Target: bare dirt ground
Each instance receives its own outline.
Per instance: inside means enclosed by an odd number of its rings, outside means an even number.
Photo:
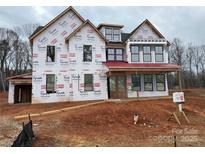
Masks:
[[[121,103],[111,102],[91,106],[51,115],[43,116],[32,118],[34,125],[34,132],[36,136],[34,146],[174,146],[173,141],[173,136],[177,135],[177,146],[205,146],[205,97],[203,96],[205,93],[205,89],[187,89],[185,93],[186,104],[184,106],[184,110],[191,122],[191,124],[187,124],[183,118],[182,123],[180,127],[173,118],[169,121],[166,120],[170,117],[170,114],[176,110],[176,106],[172,101],[172,99],[148,100],[143,100],[137,101],[135,100]],[[64,103],[29,105],[30,104],[16,105],[7,105],[7,100],[4,94],[2,94],[0,104],[0,146],[9,146],[9,142],[12,142],[15,136],[16,132],[19,132],[21,128],[21,121],[14,121],[13,116],[29,113],[33,113],[52,110],[70,106],[78,105],[78,103]],[[139,121],[135,126],[133,123],[133,113],[139,113],[140,115]]]

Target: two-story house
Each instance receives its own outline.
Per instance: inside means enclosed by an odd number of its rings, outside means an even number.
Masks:
[[[85,20],[73,7],[70,7],[63,12],[43,27],[39,27],[30,37],[30,41],[32,45],[33,55],[33,62],[32,75],[28,74],[9,78],[10,79],[9,98],[9,103],[14,103],[30,101],[33,103],[59,102],[68,101],[103,100],[110,98],[118,99],[144,97],[168,96],[167,73],[180,71],[180,67],[172,64],[168,64],[169,43],[159,31],[147,20],[142,23],[130,33],[125,33],[122,31],[123,25],[111,24],[100,24],[96,28],[89,20]]]
[[[106,46],[106,56],[107,60],[104,64],[108,67],[109,71],[107,74],[108,78],[108,94],[109,98],[128,98],[143,97],[168,96],[167,72],[172,72],[179,71],[180,67],[172,64],[168,64],[168,56],[169,48],[170,44],[160,32],[147,20],[147,19],[143,22],[130,33],[123,33],[121,29],[124,26],[122,25],[100,24],[98,27],[99,31],[105,36],[108,42]]]

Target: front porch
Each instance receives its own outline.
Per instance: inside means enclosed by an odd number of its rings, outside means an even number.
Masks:
[[[173,72],[177,72],[179,76],[179,91],[183,90],[181,89],[180,68],[178,65],[168,64],[129,64],[125,62],[107,62],[104,64],[108,67],[109,71],[107,72],[108,80],[108,95],[109,99],[120,99],[135,98],[154,97],[158,97],[169,96],[168,80],[167,75],[168,73]]]

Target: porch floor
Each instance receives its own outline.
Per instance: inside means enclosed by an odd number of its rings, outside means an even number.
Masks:
[[[133,98],[119,99],[108,99],[109,102],[123,103],[128,102],[134,101],[149,100],[157,100],[166,99],[170,99],[173,97],[171,96],[161,96],[159,97],[145,97]]]

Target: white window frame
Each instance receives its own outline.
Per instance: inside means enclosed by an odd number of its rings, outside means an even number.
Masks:
[[[105,38],[110,41],[119,42],[121,41],[121,38],[120,33],[121,35],[120,29],[116,28],[106,27],[105,30]],[[107,30],[111,30],[111,33],[107,33]],[[118,39],[115,39],[115,36],[118,36]],[[118,31],[118,33],[115,33],[115,31]],[[110,38],[107,37],[110,36]]]

